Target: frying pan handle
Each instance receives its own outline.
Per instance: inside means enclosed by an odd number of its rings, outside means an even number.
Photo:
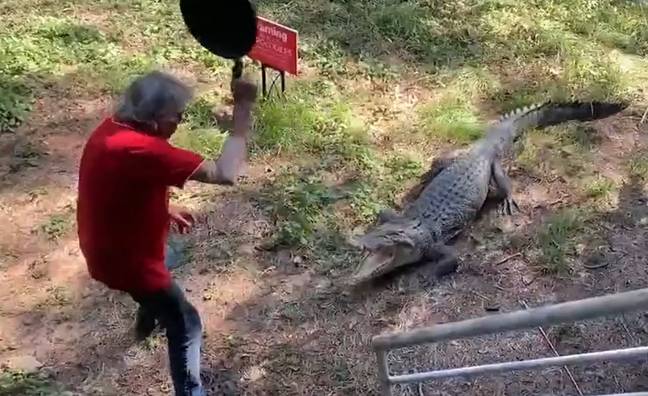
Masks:
[[[242,58],[237,58],[234,60],[234,64],[232,68],[232,80],[236,80],[242,76],[243,68],[243,62]]]
[[[230,83],[230,88],[233,93],[234,88],[234,84],[237,79],[241,78],[241,77],[243,73],[243,69],[244,65],[242,57],[234,59],[232,70],[232,77]]]

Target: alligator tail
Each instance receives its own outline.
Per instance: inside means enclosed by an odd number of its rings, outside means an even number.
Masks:
[[[545,103],[519,109],[513,111],[501,117],[499,121],[494,127],[494,132],[492,137],[498,140],[497,149],[500,150],[512,143],[523,131],[529,128],[542,128],[555,125],[569,121],[588,121],[606,118],[623,110],[629,105],[625,103],[591,102],[545,102]]]

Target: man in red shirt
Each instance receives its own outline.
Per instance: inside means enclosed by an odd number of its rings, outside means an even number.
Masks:
[[[126,90],[114,115],[104,120],[91,135],[84,148],[79,171],[77,214],[79,243],[91,276],[109,288],[129,293],[139,305],[136,327],[138,339],[145,339],[154,329],[157,321],[166,329],[171,373],[176,395],[203,395],[200,377],[200,355],[202,327],[198,313],[172,278],[165,264],[165,246],[171,222],[184,231],[191,227],[193,220],[190,214],[169,207],[169,186],[182,188],[188,180],[217,184],[234,185],[246,155],[252,108],[256,99],[256,85],[242,80],[233,81],[234,107],[234,130],[225,143],[220,157],[216,160],[204,159],[199,154],[170,145],[168,139],[173,135],[191,97],[191,90],[172,76],[159,72],[152,72],[134,81]]]

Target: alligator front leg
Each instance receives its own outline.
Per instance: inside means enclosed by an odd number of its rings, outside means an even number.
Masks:
[[[459,260],[455,251],[455,250],[445,245],[439,244],[429,247],[425,253],[425,259],[428,263],[430,269],[429,272],[433,277],[437,279],[455,272],[458,268],[459,264]]]
[[[491,181],[495,188],[494,197],[499,198],[503,200],[500,209],[502,215],[513,215],[513,208],[520,212],[520,208],[512,196],[512,187],[510,179],[504,170],[500,162],[495,160],[492,165]]]

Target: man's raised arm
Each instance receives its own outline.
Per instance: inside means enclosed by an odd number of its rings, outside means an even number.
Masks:
[[[235,184],[242,166],[247,156],[247,142],[251,127],[251,112],[257,96],[257,89],[256,84],[240,79],[233,83],[234,108],[233,115],[233,121],[234,125],[232,134],[226,139],[221,153],[218,159],[204,161],[196,171],[190,178],[190,180],[214,184],[231,185]]]

